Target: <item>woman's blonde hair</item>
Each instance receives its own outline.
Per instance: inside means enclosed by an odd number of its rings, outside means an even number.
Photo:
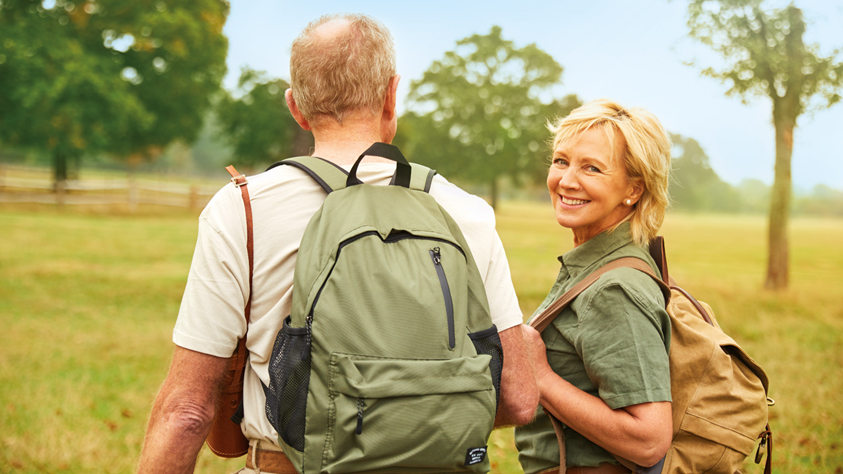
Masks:
[[[299,109],[309,122],[325,117],[330,117],[341,123],[344,117],[350,112],[361,109],[369,109],[376,115],[383,105],[389,81],[396,73],[396,62],[394,46],[389,30],[377,20],[361,14],[336,14],[323,16],[309,23],[292,45],[290,63],[291,85],[293,96]],[[344,20],[349,23],[334,34],[326,35],[315,32],[317,28],[333,20]]]
[[[625,108],[611,100],[599,99],[585,104],[571,112],[568,116],[548,124],[549,130],[554,134],[552,146],[554,151],[559,144],[576,138],[583,132],[593,127],[605,131],[610,143],[614,146],[614,133],[619,131],[624,139],[624,149],[621,156],[630,180],[639,183],[643,189],[641,197],[633,207],[631,214],[624,221],[631,221],[632,238],[638,246],[646,246],[656,235],[662,224],[669,202],[668,185],[670,166],[671,141],[659,120],[651,113],[641,108]]]

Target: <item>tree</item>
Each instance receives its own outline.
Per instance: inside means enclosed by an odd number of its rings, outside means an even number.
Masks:
[[[227,94],[222,98],[216,109],[217,117],[227,141],[232,145],[236,162],[249,167],[264,166],[293,155],[306,155],[313,143],[312,134],[300,128],[293,118],[287,107],[284,94],[289,85],[286,81],[279,79],[268,79],[264,73],[244,68],[239,79],[238,86],[239,99]]]
[[[200,130],[210,96],[217,91],[225,71],[226,40],[222,30],[228,11],[228,3],[223,0],[84,0],[77,3],[67,0],[1,0],[0,11],[0,137],[12,145],[44,148],[53,154],[57,188],[60,192],[67,175],[67,159],[97,152],[111,153],[135,161],[156,155],[167,144],[178,139],[191,141]]]
[[[701,146],[695,139],[676,134],[671,134],[671,139],[674,144],[670,191],[673,209],[692,211],[710,211],[733,212],[740,210],[741,203],[740,196],[729,184],[721,180],[714,170],[710,167],[709,158]]]
[[[581,102],[573,95],[558,99],[554,98],[554,87],[559,85],[563,68],[549,55],[533,44],[517,49],[511,41],[503,39],[500,27],[494,25],[488,35],[476,34],[458,41],[455,51],[448,51],[442,59],[434,62],[420,80],[412,81],[408,100],[408,112],[400,122],[399,133],[409,132],[407,138],[399,137],[399,142],[405,141],[408,155],[438,169],[471,182],[488,184],[494,208],[497,204],[498,182],[503,175],[518,180],[525,177],[535,177],[546,173],[549,153],[545,144],[549,136],[545,125],[548,118],[567,114]]]
[[[764,0],[690,0],[688,24],[690,35],[721,54],[727,60],[723,70],[703,69],[703,74],[732,84],[726,95],[739,95],[745,100],[751,96],[769,97],[772,102],[772,116],[775,129],[775,173],[769,217],[769,232],[768,261],[765,288],[782,289],[788,286],[788,250],[787,231],[792,190],[791,179],[791,160],[793,148],[793,135],[799,116],[809,108],[829,107],[840,100],[839,90],[843,79],[843,63],[836,62],[837,51],[827,57],[820,55],[818,45],[805,45],[803,38],[806,27],[801,10],[791,4],[782,9],[763,9]]]

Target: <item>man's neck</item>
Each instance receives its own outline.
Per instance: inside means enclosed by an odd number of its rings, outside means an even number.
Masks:
[[[326,159],[338,165],[351,165],[358,159],[360,155],[374,143],[384,141],[377,118],[353,116],[344,120],[342,125],[331,119],[325,119],[317,125],[313,125],[314,145],[314,156]],[[391,162],[381,158],[374,157],[366,159],[366,162]]]

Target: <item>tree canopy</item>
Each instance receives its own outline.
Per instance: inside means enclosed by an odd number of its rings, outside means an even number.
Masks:
[[[225,0],[105,0],[72,2],[68,0],[1,0],[0,10],[0,137],[10,144],[48,149],[55,156],[57,182],[66,178],[66,158],[92,153],[105,152],[137,160],[156,155],[166,144],[178,139],[191,141],[200,130],[211,95],[217,91],[225,71],[227,40],[221,32],[229,9]]]
[[[510,41],[503,38],[501,28],[495,25],[487,35],[476,34],[458,41],[455,50],[446,52],[443,58],[434,62],[420,79],[412,82],[408,99],[408,112],[400,121],[398,140],[408,155],[445,173],[471,182],[489,184],[494,207],[497,199],[497,183],[502,176],[508,176],[515,180],[545,175],[549,153],[546,142],[549,137],[545,124],[548,118],[566,115],[581,103],[574,95],[557,98],[556,89],[561,83],[562,67],[548,54],[532,43],[519,49]]]
[[[688,23],[690,35],[720,54],[726,62],[721,70],[710,67],[702,70],[703,74],[723,81],[731,85],[726,94],[739,96],[745,101],[754,96],[768,97],[771,101],[776,144],[775,177],[771,198],[769,234],[768,264],[765,286],[772,289],[785,288],[788,284],[788,253],[787,230],[792,191],[791,178],[791,162],[793,147],[793,134],[798,118],[806,109],[831,106],[841,99],[839,92],[843,78],[843,63],[837,62],[838,50],[827,56],[820,54],[818,45],[804,43],[806,24],[801,10],[792,3],[781,9],[765,7],[764,0],[690,0]]]
[[[285,80],[268,78],[263,72],[255,71],[247,68],[242,71],[238,84],[237,98],[227,94],[223,96],[216,108],[217,119],[227,140],[232,146],[237,163],[251,167],[264,166],[293,155],[307,154],[312,142],[312,136],[298,126],[288,109],[285,101],[284,94],[289,85]]]
[[[695,139],[676,134],[671,134],[671,139],[674,144],[670,186],[671,208],[686,211],[709,211],[732,212],[741,210],[742,204],[741,196],[727,183],[723,181],[710,166],[709,158],[701,146]]]

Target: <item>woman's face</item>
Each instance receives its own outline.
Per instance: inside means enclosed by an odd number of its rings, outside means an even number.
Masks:
[[[618,131],[614,135],[614,156],[612,146],[603,130],[592,127],[573,139],[559,144],[553,151],[553,162],[549,170],[547,182],[557,221],[562,226],[573,230],[575,247],[621,222],[632,210],[632,206],[640,197],[641,187],[630,181],[622,160],[618,155],[625,147],[623,136]],[[632,200],[629,205],[624,202],[628,199]]]

